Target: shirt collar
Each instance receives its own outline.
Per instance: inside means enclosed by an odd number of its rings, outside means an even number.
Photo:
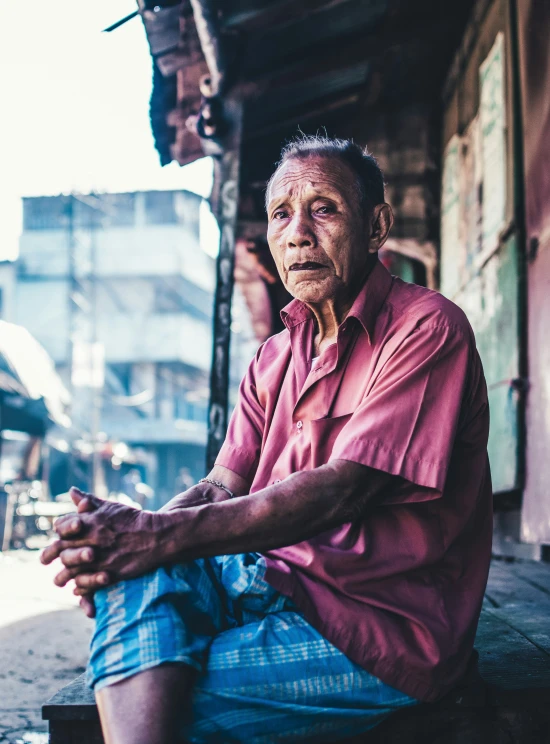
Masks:
[[[392,285],[392,276],[379,260],[377,261],[357,296],[347,317],[355,317],[362,325],[372,343],[375,325],[377,317]],[[294,299],[281,310],[281,319],[289,330],[303,321],[310,319],[313,315],[309,308],[301,301]]]

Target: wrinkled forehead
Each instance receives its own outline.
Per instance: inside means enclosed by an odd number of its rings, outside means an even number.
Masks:
[[[266,195],[266,205],[275,201],[298,199],[317,194],[339,197],[345,201],[357,198],[357,178],[349,166],[336,157],[309,156],[304,158],[291,158],[282,164],[273,177]]]

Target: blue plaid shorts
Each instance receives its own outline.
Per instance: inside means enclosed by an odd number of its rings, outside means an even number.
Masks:
[[[265,560],[258,554],[254,553],[200,560],[162,568],[139,578],[122,582],[96,593],[96,620],[88,669],[88,683],[96,690],[166,662],[187,664],[197,672],[192,695],[182,703],[181,735],[187,742],[210,744],[292,742],[303,741],[328,742],[359,734],[380,723],[395,710],[419,702],[392,688],[364,670],[339,651],[305,620],[292,602],[265,582]]]

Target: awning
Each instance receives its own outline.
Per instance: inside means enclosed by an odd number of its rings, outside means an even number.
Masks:
[[[15,425],[20,418],[23,430],[27,430],[29,419],[43,421],[46,426],[48,419],[61,426],[70,426],[70,420],[67,411],[71,398],[55,369],[54,363],[45,350],[25,328],[0,320],[0,391],[4,391],[3,400],[4,415],[1,427],[20,429]]]

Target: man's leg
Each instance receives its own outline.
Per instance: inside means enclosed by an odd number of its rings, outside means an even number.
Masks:
[[[88,681],[95,691],[106,744],[164,744],[173,740],[175,723],[189,697],[191,677],[204,668],[208,649],[215,634],[228,627],[222,593],[218,584],[216,568],[207,561],[196,561],[185,565],[163,568],[139,578],[119,583],[96,594],[96,626],[91,645]]]
[[[193,685],[191,718],[182,731],[183,738],[193,744],[216,744],[234,742],[261,744],[308,742],[332,742],[362,734],[380,723],[398,709],[414,705],[418,702],[385,684],[353,662],[331,644],[295,610],[270,613],[263,618],[223,632],[215,638],[210,648],[208,664],[205,672],[199,675]]]
[[[178,722],[178,713],[182,702],[188,695],[192,670],[184,665],[174,664],[165,664],[137,674],[100,690],[96,697],[102,728],[105,738],[105,744],[166,744],[177,740]]]
[[[257,554],[224,556],[216,559],[225,596],[231,603],[232,614],[239,622],[216,635],[209,648],[207,665],[194,681],[191,696],[192,704],[183,719],[182,738],[193,744],[227,744],[234,742],[261,744],[334,741],[362,733],[375,726],[401,707],[414,705],[417,701],[388,686],[346,657],[305,620],[292,601],[280,594],[265,581],[266,560]]]

